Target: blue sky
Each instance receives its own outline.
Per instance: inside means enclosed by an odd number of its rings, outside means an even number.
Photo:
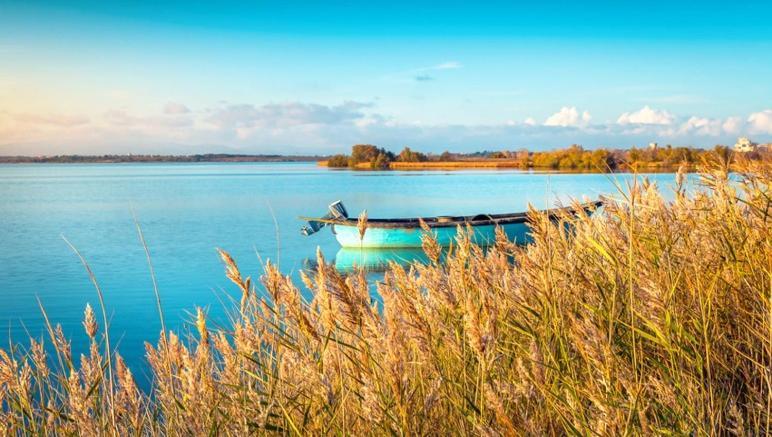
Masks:
[[[155,5],[115,1],[47,2],[0,0],[0,154],[249,152],[254,153],[328,153],[346,150],[354,142],[371,142],[397,150],[406,144],[423,150],[542,149],[580,143],[588,147],[624,147],[653,141],[709,147],[747,134],[757,141],[772,141],[772,2],[551,2],[547,4],[510,2],[275,2],[160,2]]]

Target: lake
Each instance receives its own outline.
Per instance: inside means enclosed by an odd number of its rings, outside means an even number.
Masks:
[[[97,295],[79,259],[61,237],[66,237],[87,259],[103,290],[111,324],[111,337],[136,374],[141,375],[145,341],[155,342],[160,330],[151,278],[145,256],[132,217],[132,210],[142,227],[154,265],[168,327],[187,331],[195,306],[205,307],[214,321],[222,320],[229,296],[237,293],[225,277],[216,249],[220,247],[232,253],[244,275],[259,276],[262,262],[270,258],[286,273],[295,275],[314,258],[318,246],[331,262],[340,248],[328,229],[307,238],[299,233],[301,215],[323,215],[329,203],[341,198],[352,216],[366,209],[370,217],[464,215],[521,211],[530,203],[539,208],[553,206],[556,201],[617,192],[614,183],[630,181],[631,175],[533,173],[510,170],[461,171],[390,171],[356,172],[321,168],[312,163],[200,163],[194,164],[62,164],[0,165],[0,319],[10,338],[23,342],[29,334],[40,338],[45,332],[44,321],[35,299],[40,298],[52,322],[61,323],[79,354],[87,342],[80,323],[86,302],[98,309]],[[673,174],[646,175],[666,188],[675,183]]]

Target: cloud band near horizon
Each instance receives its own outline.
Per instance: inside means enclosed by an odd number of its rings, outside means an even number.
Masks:
[[[711,147],[716,144],[732,144],[737,136],[749,136],[760,142],[772,141],[772,109],[763,108],[755,112],[723,118],[712,118],[695,115],[677,115],[665,110],[644,106],[637,110],[622,113],[615,121],[594,122],[589,111],[566,105],[539,123],[534,117],[492,125],[428,124],[401,121],[391,115],[379,113],[373,103],[346,101],[336,105],[296,102],[262,104],[224,104],[203,108],[193,108],[179,102],[169,102],[152,115],[136,115],[123,110],[112,110],[90,115],[68,114],[35,114],[0,111],[0,155],[104,154],[109,153],[247,153],[328,154],[344,152],[354,143],[373,143],[395,150],[408,146],[428,152],[515,149],[543,150],[578,143],[588,148],[640,146],[652,141],[666,144]]]

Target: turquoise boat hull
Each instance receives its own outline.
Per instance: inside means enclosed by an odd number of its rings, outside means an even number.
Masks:
[[[342,247],[347,248],[421,248],[422,238],[427,233],[421,227],[401,228],[387,228],[373,227],[367,228],[362,239],[357,226],[334,224],[333,229],[336,238]],[[528,244],[531,240],[528,227],[526,222],[497,225],[502,228],[509,240],[519,244]],[[484,225],[472,226],[473,233],[472,239],[475,244],[484,246],[494,244],[496,225]],[[454,242],[458,234],[458,227],[454,226],[430,228],[430,230],[438,244],[444,247]]]
[[[497,229],[501,229],[509,241],[519,244],[527,244],[532,242],[527,213],[523,212],[507,214],[480,214],[473,216],[442,216],[418,218],[364,219],[361,233],[358,219],[350,218],[341,202],[337,201],[329,206],[330,213],[320,218],[304,217],[308,224],[300,230],[305,235],[312,235],[324,227],[330,227],[340,245],[344,248],[380,248],[384,249],[403,248],[421,248],[423,237],[430,233],[440,246],[445,247],[452,245],[457,239],[460,230],[471,228],[471,241],[480,246],[488,246],[496,242]],[[552,220],[557,220],[562,216],[583,213],[590,214],[603,205],[601,200],[574,206],[540,211]]]

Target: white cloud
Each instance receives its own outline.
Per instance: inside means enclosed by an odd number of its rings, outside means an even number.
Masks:
[[[767,109],[759,112],[753,113],[749,116],[747,120],[750,129],[752,133],[772,134],[772,109]]]
[[[680,126],[679,132],[683,134],[687,134],[691,133],[704,136],[717,136],[721,134],[722,130],[722,122],[719,120],[693,116]]]
[[[306,125],[332,125],[350,122],[365,117],[361,110],[372,105],[367,103],[349,101],[335,106],[294,102],[257,106],[249,104],[239,104],[216,108],[206,120],[219,129],[267,127],[268,128],[282,128]]]
[[[742,128],[743,122],[740,117],[729,117],[722,123],[722,129],[726,132],[732,134],[738,134]]]
[[[463,67],[463,66],[460,62],[454,61],[447,61],[429,68],[429,69],[438,70],[459,69]]]
[[[558,126],[562,127],[577,126],[583,126],[588,124],[591,119],[591,116],[588,111],[585,111],[580,114],[576,107],[562,107],[561,110],[547,118],[544,123],[545,126]]]
[[[173,115],[182,114],[186,114],[191,112],[189,108],[185,105],[180,103],[174,102],[168,102],[163,109],[164,114]]]
[[[717,143],[733,144],[737,135],[751,134],[756,142],[766,142],[772,134],[772,109],[741,118],[713,119],[696,115],[673,120],[670,125],[646,123],[591,123],[591,115],[574,107],[563,107],[541,124],[531,117],[488,125],[423,123],[402,121],[390,115],[378,113],[370,103],[346,102],[330,105],[294,101],[259,105],[220,103],[210,108],[190,108],[188,113],[169,115],[162,109],[154,114],[133,113],[127,110],[112,110],[88,117],[72,114],[21,114],[0,110],[0,154],[115,153],[195,153],[218,152],[243,153],[335,153],[347,151],[352,143],[366,142],[397,150],[406,144],[418,150],[440,152],[444,150],[469,151],[500,148],[538,150],[578,143],[590,148],[600,146],[623,147],[655,141],[677,145],[711,146]]]
[[[363,117],[354,120],[353,123],[356,126],[360,128],[365,128],[369,126],[386,123],[390,121],[387,118],[379,114],[370,114]]]
[[[522,127],[535,126],[538,124],[536,120],[532,117],[526,117],[522,122],[517,120],[507,120],[504,124],[507,126],[517,126]]]
[[[448,61],[438,64],[417,68],[396,74],[401,77],[405,74],[409,74],[415,82],[429,82],[438,79],[432,74],[432,72],[436,73],[443,70],[453,70],[462,68],[463,66],[460,62],[454,61]]]
[[[663,125],[669,125],[673,123],[675,117],[667,111],[661,110],[663,111],[652,109],[647,105],[637,111],[633,112],[625,112],[618,118],[617,123],[622,125],[631,124]]]

